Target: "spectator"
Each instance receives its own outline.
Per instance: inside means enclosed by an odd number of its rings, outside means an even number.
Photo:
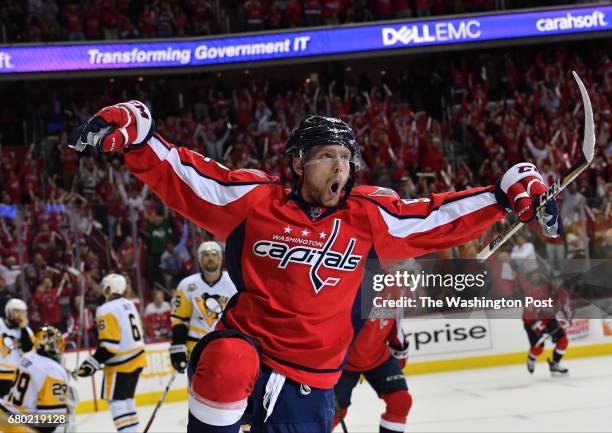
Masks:
[[[126,279],[127,286],[126,284],[125,298],[133,303],[139,311],[142,311],[141,299],[136,292],[133,287],[131,279],[129,275],[125,273],[122,274]]]
[[[164,293],[160,290],[154,290],[152,294],[152,301],[146,306],[144,315],[145,329],[145,335],[148,340],[155,340],[169,338],[171,334],[170,319],[171,308],[169,303],[164,300]]]
[[[516,234],[516,244],[512,249],[510,256],[511,259],[517,262],[517,264],[523,273],[527,274],[537,269],[538,268],[537,257],[533,243],[527,240],[523,234]]]
[[[38,285],[33,299],[39,313],[41,323],[53,325],[62,331],[65,331],[65,324],[62,319],[59,299],[57,295],[58,290],[53,285],[52,279],[49,277],[44,277],[39,285]]]
[[[5,286],[8,291],[14,291],[16,288],[18,283],[18,279],[21,273],[21,269],[18,265],[16,260],[14,256],[9,256],[4,260],[4,264],[0,263],[0,278],[2,278]],[[0,312],[3,311],[1,308]]]
[[[0,315],[4,316],[4,308],[9,299],[10,299],[15,296],[14,295],[8,288],[4,278],[0,275]]]
[[[67,318],[66,332],[64,334],[66,348],[74,349],[78,347],[90,347],[94,345],[95,337],[93,332],[95,323],[92,311],[88,308],[84,306],[84,318],[83,323],[81,324],[80,311],[81,296],[77,293],[73,298]]]

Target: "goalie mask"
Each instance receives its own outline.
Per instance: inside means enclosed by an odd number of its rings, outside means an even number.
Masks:
[[[60,331],[52,326],[48,325],[43,327],[35,334],[34,341],[34,345],[37,353],[55,360],[60,363],[64,352],[64,340]]]
[[[27,306],[25,302],[20,299],[12,298],[6,303],[5,308],[5,319],[9,322],[8,325],[11,326],[19,326],[19,322],[20,323],[27,318]]]
[[[104,277],[101,283],[101,287],[103,295],[107,300],[114,295],[123,296],[126,290],[127,284],[125,277],[119,274],[109,274]]]
[[[339,145],[347,148],[351,151],[350,168],[350,173],[344,189],[345,193],[343,200],[347,199],[354,184],[355,172],[359,169],[360,159],[360,147],[350,126],[340,119],[317,115],[308,115],[301,120],[291,133],[286,143],[285,154],[288,158],[292,174],[292,190],[299,197],[303,179],[300,183],[298,174],[294,170],[291,162],[293,158],[299,158],[302,169],[307,161],[311,150],[317,146],[332,145]]]

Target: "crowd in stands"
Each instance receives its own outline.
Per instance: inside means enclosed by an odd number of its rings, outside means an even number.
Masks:
[[[506,0],[234,0],[230,1],[196,0],[3,0],[0,4],[0,43],[56,41],[107,40],[145,38],[175,38],[225,33],[340,24],[358,22],[450,14],[483,12],[505,9],[578,3],[566,0],[544,1]]]
[[[28,296],[31,324],[53,323],[77,343],[81,284],[85,292],[87,341],[93,341],[92,313],[103,299],[97,286],[106,271],[122,271],[130,283],[127,296],[142,306],[149,338],[168,337],[169,301],[179,279],[198,270],[193,259],[197,244],[212,237],[166,207],[126,170],[119,155],[97,155],[93,150],[79,154],[67,148],[67,133],[101,107],[130,97],[146,101],[156,118],[158,130],[171,142],[188,147],[219,161],[231,169],[258,168],[278,177],[288,186],[291,176],[283,154],[284,141],[294,124],[304,114],[314,112],[343,118],[353,126],[362,147],[363,165],[356,181],[395,189],[404,198],[416,198],[432,193],[495,183],[510,165],[523,160],[535,162],[549,184],[579,158],[582,138],[581,98],[569,71],[576,69],[588,88],[595,113],[597,145],[593,165],[561,197],[561,210],[567,230],[566,238],[551,242],[540,238],[538,229],[526,233],[538,254],[560,262],[568,258],[612,258],[612,134],[612,64],[605,53],[609,53],[610,41],[568,45],[446,56],[447,70],[428,71],[429,84],[418,84],[410,73],[330,78],[323,73],[292,84],[246,79],[228,88],[221,77],[216,85],[203,86],[198,77],[148,78],[131,87],[55,82],[55,94],[29,92],[46,136],[29,147],[3,144],[0,160],[0,307],[12,294]],[[478,240],[439,255],[443,257],[473,257],[483,244],[503,228],[504,222]],[[186,86],[188,101],[176,97],[179,86]],[[513,245],[509,245],[497,260],[506,260]]]

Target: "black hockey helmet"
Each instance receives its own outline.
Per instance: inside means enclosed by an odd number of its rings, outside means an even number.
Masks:
[[[300,185],[298,185],[298,175],[293,169],[291,162],[293,158],[300,158],[302,167],[303,167],[308,157],[308,152],[316,146],[325,145],[339,145],[348,148],[351,153],[350,176],[344,188],[346,200],[353,186],[354,180],[354,173],[359,169],[360,157],[360,148],[353,131],[351,127],[341,119],[317,115],[308,115],[303,117],[290,134],[287,140],[285,148],[285,155],[288,157],[293,179],[293,188],[294,192],[299,193]]]

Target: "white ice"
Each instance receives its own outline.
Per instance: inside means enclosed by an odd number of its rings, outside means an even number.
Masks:
[[[563,361],[570,370],[569,377],[551,378],[545,362],[538,362],[534,375],[529,375],[524,365],[520,365],[413,376],[408,376],[408,382],[414,401],[408,421],[407,431],[470,432],[513,432],[536,431],[543,432],[612,431],[612,356],[607,356]],[[353,394],[352,403],[345,421],[349,432],[378,432],[379,417],[384,410],[384,405],[365,381],[357,386]],[[186,432],[187,408],[186,402],[166,404],[159,410],[150,432]],[[79,415],[77,432],[110,432],[114,430],[109,412]],[[138,407],[142,430],[154,406]],[[339,425],[335,432],[341,432]]]

